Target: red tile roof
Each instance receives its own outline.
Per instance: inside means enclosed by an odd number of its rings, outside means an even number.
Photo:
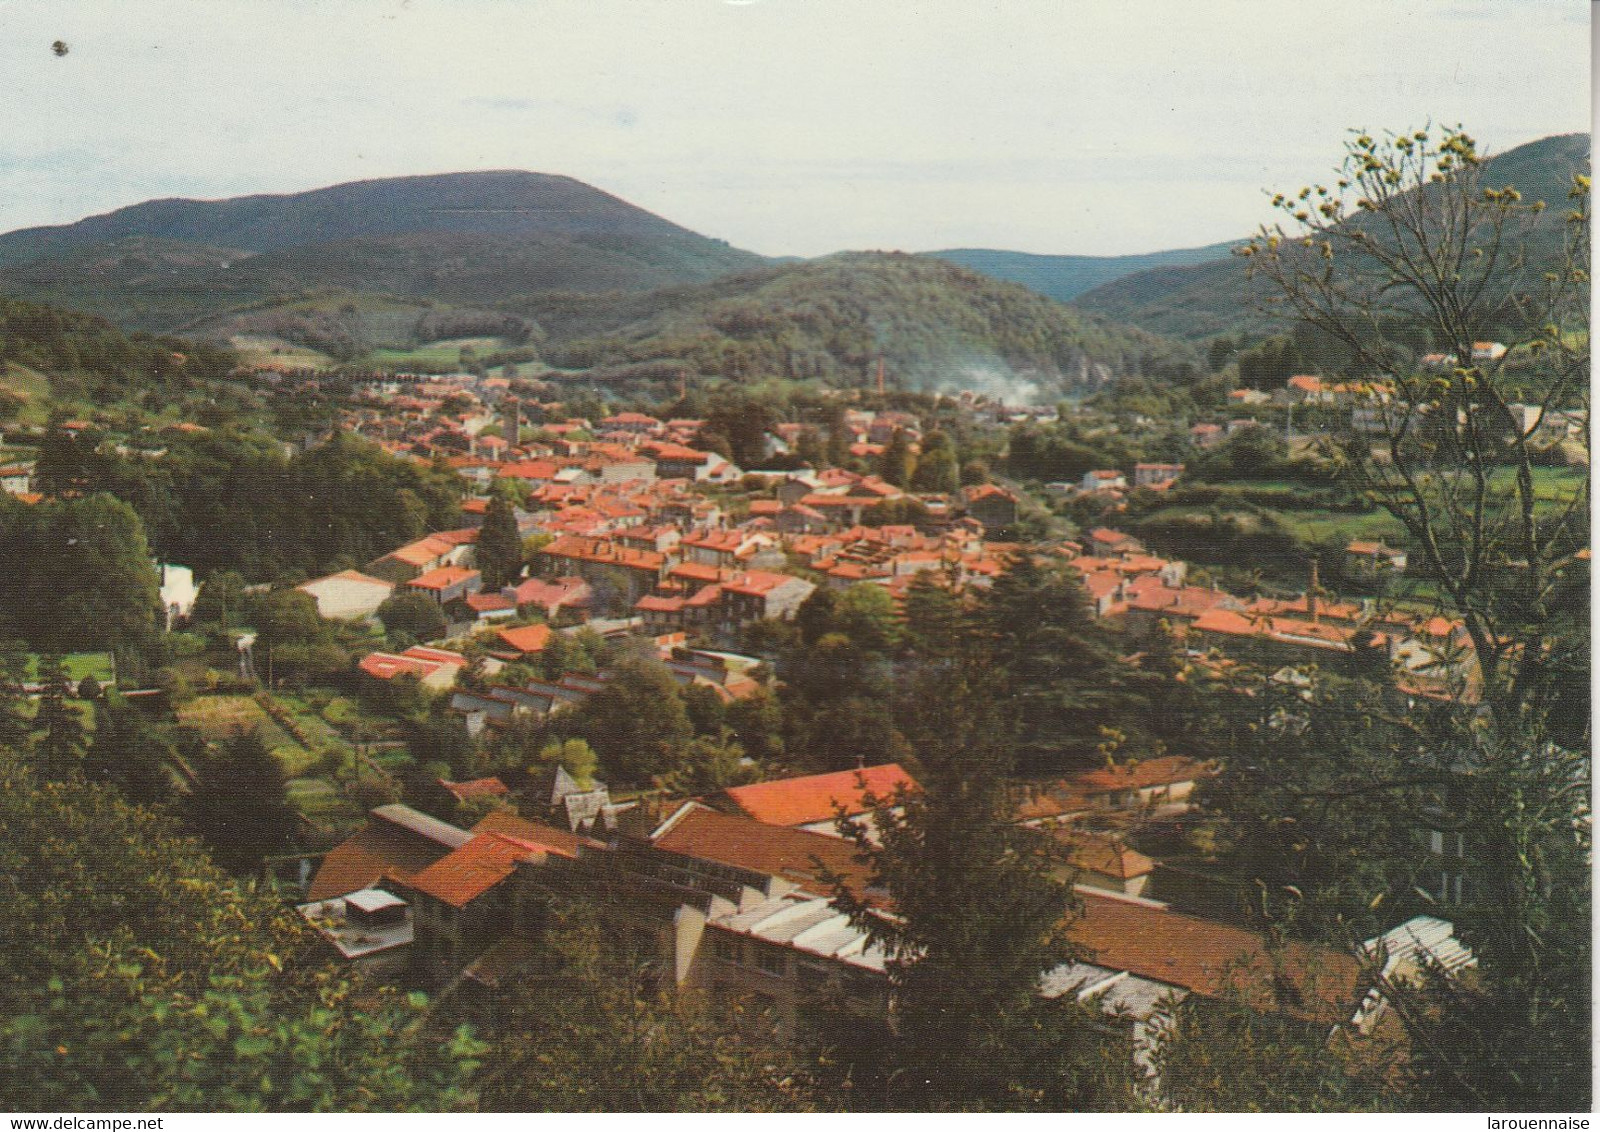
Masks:
[[[1212,999],[1235,993],[1259,1008],[1272,1009],[1276,985],[1288,995],[1287,1013],[1329,1024],[1350,1020],[1362,992],[1358,965],[1352,957],[1328,948],[1290,942],[1282,954],[1284,979],[1274,980],[1268,952],[1260,936],[1240,928],[1171,911],[1166,907],[1078,888],[1084,915],[1069,925],[1069,938],[1088,950],[1084,960],[1183,988]]]
[[[499,777],[487,777],[466,781],[454,781],[440,779],[438,784],[459,801],[464,801],[470,798],[508,795],[509,789]]]
[[[1215,773],[1210,764],[1183,756],[1173,755],[1139,761],[1135,764],[1121,765],[1078,772],[1067,776],[1064,781],[1071,790],[1085,794],[1111,790],[1151,788],[1208,777]]]
[[[1124,881],[1148,875],[1156,868],[1156,861],[1111,837],[1084,833],[1066,829],[1052,831],[1058,839],[1067,846],[1069,863],[1075,868]]]
[[[409,884],[415,890],[457,908],[463,907],[501,882],[513,872],[518,861],[547,849],[540,844],[496,833],[481,833],[410,878]]]
[[[420,567],[436,560],[453,549],[454,544],[429,536],[396,549],[388,557],[408,565]]]
[[[441,664],[416,658],[380,652],[374,652],[362,658],[358,666],[364,673],[381,680],[389,680],[401,675],[411,675],[423,680],[440,669]]]
[[[585,537],[577,535],[565,535],[543,548],[542,553],[554,558],[563,558],[655,572],[659,572],[666,561],[665,555],[655,551],[635,549],[619,545],[607,539]]]
[[[478,593],[468,595],[465,600],[468,607],[481,614],[493,612],[512,611],[516,609],[516,604],[513,600],[498,593]]]
[[[326,853],[308,891],[307,900],[320,901],[340,896],[376,885],[385,874],[405,882],[449,853],[451,847],[387,822],[372,819],[369,825]]]
[[[548,645],[552,632],[551,628],[543,623],[516,628],[500,630],[496,635],[497,639],[521,654],[527,655],[541,652]]]
[[[477,571],[457,566],[444,566],[430,571],[406,583],[413,588],[431,590],[443,590],[462,583],[479,576]]]
[[[869,793],[879,798],[891,798],[900,787],[915,791],[919,785],[897,764],[890,763],[861,769],[772,781],[727,789],[724,793],[741,811],[758,821],[773,825],[792,826],[828,821],[834,817],[839,806],[852,815],[867,812],[863,797]]]
[[[471,830],[474,835],[490,833],[502,835],[520,841],[539,845],[559,856],[575,858],[580,845],[591,842],[568,830],[529,820],[509,811],[495,811],[484,816]]]
[[[856,860],[854,843],[840,838],[761,822],[746,817],[721,813],[698,803],[689,803],[654,840],[656,847],[684,855],[784,877],[821,896],[832,892],[822,880],[824,870],[841,876],[857,893],[866,894],[871,867]],[[871,902],[884,904],[887,895],[879,894]]]

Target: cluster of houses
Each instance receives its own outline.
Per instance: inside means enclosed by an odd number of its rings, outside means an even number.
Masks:
[[[1381,608],[1375,603],[1329,600],[1320,587],[1314,562],[1306,592],[1292,599],[1238,597],[1218,587],[1187,585],[1187,563],[1151,555],[1135,537],[1109,528],[1096,528],[1080,541],[1061,544],[1058,550],[1078,571],[1092,614],[1139,646],[1160,632],[1196,655],[1211,650],[1271,667],[1315,665],[1334,670],[1358,668],[1375,657],[1394,668],[1400,688],[1421,696],[1456,695],[1472,698],[1478,693],[1479,676],[1463,623],[1448,618]],[[1346,549],[1346,572],[1373,577],[1405,571],[1406,553],[1379,542],[1355,540]]]
[[[322,857],[299,906],[300,913],[346,960],[388,975],[403,973],[454,998],[463,1010],[494,1011],[499,994],[534,960],[553,906],[575,903],[590,910],[660,988],[699,994],[732,1023],[786,1039],[799,1035],[808,1006],[824,1001],[880,1023],[894,1014],[890,955],[866,925],[834,907],[835,884],[848,887],[875,915],[894,916],[894,902],[840,830],[840,821],[871,822],[873,800],[895,800],[919,786],[899,765],[888,765],[732,787],[709,797],[617,805],[559,771],[537,778],[520,813],[496,810],[466,830],[400,804],[374,808],[366,827]],[[1445,921],[1420,916],[1365,944],[1365,955],[1300,943],[1270,957],[1265,939],[1236,925],[1177,910],[1136,890],[1142,859],[1116,842],[1084,834],[1074,824],[1085,815],[1179,808],[1202,767],[1176,759],[1171,766],[1088,773],[1019,799],[1017,821],[1066,843],[1078,910],[1062,912],[1079,957],[1042,975],[1041,997],[1097,1007],[1129,1036],[1131,1056],[1149,1072],[1178,1006],[1235,998],[1325,1032],[1337,1026],[1362,1035],[1381,1023],[1383,1003],[1372,991],[1371,968],[1419,970],[1430,963],[1455,971],[1474,962]]]
[[[717,454],[687,447],[703,422],[662,420],[630,411],[595,422],[540,420],[538,441],[521,441],[523,414],[552,407],[519,401],[490,379],[466,378],[376,385],[347,421],[400,454],[419,459],[416,446],[446,433],[466,440],[468,450],[440,457],[479,489],[514,480],[521,503],[513,511],[519,534],[537,546],[528,576],[488,589],[475,560],[475,544],[489,504],[484,494],[463,504],[465,526],[415,539],[368,564],[301,584],[327,618],[369,619],[396,593],[415,593],[440,606],[449,639],[472,634],[496,662],[537,659],[556,625],[589,624],[664,639],[689,634],[713,643],[732,644],[741,628],[755,621],[791,618],[819,585],[836,588],[871,582],[899,597],[917,576],[930,573],[951,590],[990,585],[1016,547],[993,539],[1017,520],[1018,497],[1003,487],[983,483],[950,495],[919,495],[919,524],[864,524],[874,507],[911,497],[876,476],[834,468],[746,476]],[[405,651],[371,653],[360,665],[379,681],[411,675],[433,690],[450,688],[466,665],[462,656],[423,644]],[[544,714],[585,694],[587,677],[501,692],[518,702],[462,703],[475,727],[524,709]],[[843,413],[857,445],[880,445],[897,434],[920,437],[917,420],[902,412]],[[797,442],[799,424],[781,424],[772,431],[775,445]],[[482,432],[493,418],[520,442],[478,443],[502,439]]]

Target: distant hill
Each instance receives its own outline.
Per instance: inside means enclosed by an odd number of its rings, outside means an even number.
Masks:
[[[1128,275],[1076,297],[1073,306],[1163,334],[1197,341],[1220,334],[1269,333],[1283,329],[1282,324],[1257,308],[1265,294],[1247,278],[1245,262],[1232,257],[1190,266],[1164,266]],[[1544,200],[1552,206],[1539,220],[1529,244],[1532,259],[1554,258],[1561,249],[1563,207],[1573,173],[1587,170],[1591,140],[1587,134],[1547,137],[1492,157],[1486,166],[1489,179],[1497,186],[1516,185],[1525,201]]]
[[[1042,255],[990,249],[953,249],[924,253],[1000,280],[1020,284],[1047,296],[1064,302],[1095,288],[1135,273],[1157,268],[1205,263],[1227,258],[1237,242],[1215,244],[1202,247],[1123,256]]]
[[[690,231],[570,177],[507,171],[396,178],[352,183],[309,192],[206,201],[176,199],[147,202],[67,225],[0,234],[0,290],[100,313],[128,327],[163,330],[184,326],[242,305],[284,300],[312,291],[339,289],[459,303],[542,290],[641,290],[705,280],[764,264],[763,258]]]
[[[1000,282],[934,258],[885,253],[846,253],[807,262],[781,265],[704,284],[644,294],[600,296],[531,295],[500,306],[538,323],[550,361],[570,367],[621,367],[720,375],[737,381],[768,376],[825,380],[841,386],[870,384],[881,356],[892,386],[921,389],[972,388],[1017,402],[1050,398],[1067,389],[1098,384],[1128,373],[1152,373],[1194,358],[1189,347],[1052,301],[1019,285]]]

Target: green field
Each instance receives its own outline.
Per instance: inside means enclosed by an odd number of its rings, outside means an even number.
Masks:
[[[1375,510],[1365,513],[1353,513],[1314,510],[1310,511],[1274,511],[1279,522],[1303,543],[1347,542],[1353,540],[1382,541],[1392,546],[1403,546],[1406,536],[1403,525],[1383,510]]]
[[[284,364],[300,368],[326,369],[335,365],[334,360],[327,354],[280,338],[262,335],[234,335],[228,341],[239,354],[242,365],[265,366],[275,364]]]
[[[1353,540],[1380,540],[1397,547],[1405,547],[1407,536],[1402,524],[1380,508],[1361,513],[1316,509],[1303,510],[1272,507],[1271,511],[1277,520],[1303,543],[1325,543]],[[1553,514],[1570,502],[1587,481],[1587,472],[1581,469],[1537,468],[1533,470],[1537,508],[1541,514]],[[1285,481],[1252,481],[1229,485],[1263,491],[1294,491],[1296,485]],[[1513,474],[1509,469],[1496,473],[1494,487],[1509,490]]]
[[[87,676],[92,676],[102,684],[112,682],[114,674],[114,661],[110,653],[74,653],[65,655],[61,658],[68,678],[75,684]],[[27,670],[27,679],[37,679],[39,657],[30,655]]]
[[[460,366],[461,349],[469,347],[481,356],[510,347],[503,339],[490,337],[475,337],[436,341],[408,349],[385,348],[372,351],[361,360],[362,364],[385,369],[403,369],[407,367],[416,367],[436,370]]]
[[[239,731],[256,730],[264,745],[283,763],[285,772],[292,775],[302,773],[316,757],[298,743],[250,697],[239,695],[208,695],[198,697],[178,707],[176,711],[180,723],[195,728],[210,741],[224,741]]]
[[[0,387],[20,398],[23,402],[17,413],[16,423],[27,426],[42,426],[48,423],[49,411],[50,385],[45,377],[33,370],[14,363],[5,363],[0,369]]]
[[[286,784],[286,796],[291,805],[313,823],[339,831],[358,825],[364,814],[332,784],[321,778],[292,778]]]

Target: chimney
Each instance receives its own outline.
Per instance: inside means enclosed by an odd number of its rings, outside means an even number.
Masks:
[[[1314,624],[1318,622],[1319,561],[1317,556],[1313,555],[1310,559],[1309,574],[1309,582],[1307,594],[1307,609],[1310,619]]]

